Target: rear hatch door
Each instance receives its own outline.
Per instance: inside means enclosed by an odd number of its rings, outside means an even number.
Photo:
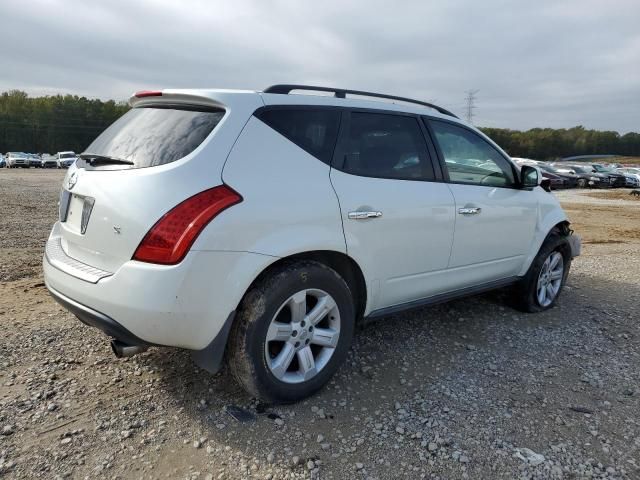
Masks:
[[[78,161],[67,171],[60,197],[60,221],[56,237],[66,255],[83,263],[108,272],[115,272],[124,263],[130,260],[145,234],[169,210],[191,196],[221,183],[221,171],[227,155],[247,119],[259,104],[236,109],[233,116],[221,99],[164,93],[161,97],[134,103],[134,107],[101,134],[86,150]]]

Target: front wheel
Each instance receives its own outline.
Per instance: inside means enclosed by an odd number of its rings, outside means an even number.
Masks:
[[[302,399],[314,393],[326,384],[346,358],[353,334],[355,316],[353,299],[348,285],[334,270],[318,262],[306,261],[289,264],[276,269],[251,288],[242,301],[229,340],[228,362],[232,375],[252,395],[269,403],[288,403]]]
[[[566,237],[555,234],[551,234],[545,241],[526,274],[516,285],[513,294],[514,306],[521,311],[530,312],[538,312],[546,310],[554,306],[565,284],[571,264],[571,249]]]
[[[586,188],[587,184],[587,180],[583,178],[580,179],[579,178],[577,184],[578,188]]]

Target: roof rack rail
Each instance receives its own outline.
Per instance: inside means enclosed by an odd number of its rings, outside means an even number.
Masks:
[[[288,94],[294,90],[320,91],[323,92],[333,92],[336,98],[346,98],[347,94],[401,101],[409,103],[417,104],[434,109],[440,113],[457,118],[455,114],[441,107],[430,103],[404,97],[388,95],[378,93],[363,91],[326,87],[290,84],[279,84],[268,87],[263,93],[284,94]]]

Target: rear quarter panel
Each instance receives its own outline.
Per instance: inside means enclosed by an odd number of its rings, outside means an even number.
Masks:
[[[345,253],[346,249],[338,201],[329,179],[330,167],[308,153],[253,116],[247,123],[229,156],[222,172],[223,181],[243,196],[243,201],[224,212],[212,222],[198,238],[192,249],[199,250],[244,251],[279,257],[315,250],[331,250]]]

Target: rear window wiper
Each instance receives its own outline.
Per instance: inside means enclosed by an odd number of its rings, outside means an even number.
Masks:
[[[79,158],[88,162],[92,166],[100,164],[119,164],[134,165],[134,162],[129,160],[108,156],[90,153],[83,153],[78,156]]]

